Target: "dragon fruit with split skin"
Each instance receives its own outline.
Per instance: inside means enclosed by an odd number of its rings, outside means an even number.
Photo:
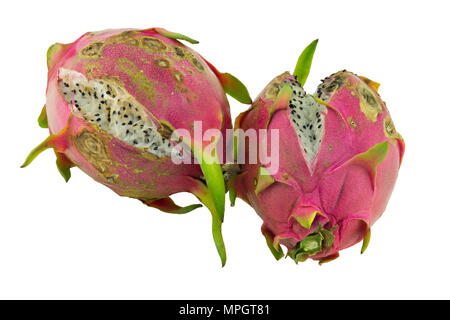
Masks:
[[[347,248],[363,240],[362,252],[366,249],[370,238],[370,228],[381,215],[385,209],[395,183],[404,152],[403,138],[397,133],[385,104],[377,93],[378,83],[344,70],[327,77],[312,96],[303,90],[303,85],[309,73],[313,54],[317,44],[317,39],[305,49],[300,57],[293,75],[286,72],[275,78],[259,95],[249,110],[241,114],[236,120],[235,129],[268,129],[267,139],[259,138],[258,147],[279,155],[278,171],[274,169],[259,156],[257,162],[243,164],[241,173],[230,181],[232,203],[237,195],[253,207],[263,220],[262,231],[275,258],[280,259],[284,254],[281,244],[288,249],[286,255],[298,262],[310,258],[323,263],[338,258],[340,250]],[[249,146],[240,144],[239,152],[249,154]],[[279,134],[279,145],[272,145],[272,135]]]
[[[177,206],[169,196],[181,192],[191,192],[211,211],[213,218],[213,237],[223,265],[227,259],[221,233],[224,210],[225,184],[220,164],[216,161],[218,141],[202,141],[202,137],[194,134],[194,121],[201,122],[202,133],[210,129],[220,130],[225,137],[225,130],[232,128],[230,113],[226,93],[245,103],[251,103],[248,93],[242,83],[230,74],[219,72],[196,52],[177,40],[197,43],[191,38],[159,28],[142,30],[126,29],[86,33],[71,44],[55,44],[49,48],[47,57],[48,71],[47,100],[39,119],[41,127],[49,128],[50,136],[30,153],[23,166],[28,165],[43,149],[54,148],[57,166],[66,181],[70,178],[70,168],[76,166],[100,183],[110,188],[119,195],[138,199],[150,206],[172,213],[186,213],[202,205]],[[177,164],[172,159],[182,155],[177,147],[181,144],[198,162]],[[176,134],[181,128],[190,134],[190,140]],[[205,153],[205,148],[212,145],[213,152]]]

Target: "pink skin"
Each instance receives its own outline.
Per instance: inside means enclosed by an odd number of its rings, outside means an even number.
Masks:
[[[277,82],[280,88],[284,79],[294,79],[287,72],[274,79],[262,92],[249,110],[240,115],[236,121],[236,128],[270,129],[279,129],[279,172],[270,174],[275,182],[259,193],[255,192],[260,164],[247,164],[242,166],[243,173],[230,182],[238,196],[250,204],[263,219],[262,232],[273,241],[276,248],[278,242],[287,247],[288,253],[294,250],[299,241],[323,228],[333,232],[334,240],[332,246],[308,257],[316,260],[325,261],[337,257],[339,251],[355,244],[363,239],[372,225],[381,215],[385,209],[396,180],[404,150],[403,139],[394,131],[386,135],[384,120],[390,117],[385,105],[378,95],[372,82],[348,72],[340,72],[324,80],[327,85],[336,79],[342,83],[332,94],[327,102],[324,137],[314,165],[309,166],[302,152],[301,143],[289,119],[288,96],[269,94]],[[365,101],[356,88],[370,90],[381,108],[373,121],[363,113],[360,104]],[[389,148],[383,162],[379,163],[371,157],[362,160],[357,156],[365,153],[374,146],[387,141]],[[309,229],[301,225],[296,218],[308,218],[314,211],[319,211]]]
[[[75,165],[99,182],[113,189],[116,193],[146,201],[164,198],[179,192],[191,192],[199,196],[204,192],[204,186],[196,179],[202,176],[200,165],[174,165],[170,158],[157,158],[148,153],[127,144],[106,133],[99,132],[97,127],[72,114],[71,109],[60,93],[57,85],[60,67],[82,73],[89,80],[107,78],[113,78],[119,81],[132,96],[145,107],[148,114],[157,123],[163,121],[174,129],[187,129],[194,138],[192,126],[194,120],[202,122],[203,131],[214,127],[223,131],[232,127],[228,102],[220,82],[204,60],[194,51],[178,41],[161,35],[153,29],[144,30],[122,29],[85,34],[72,44],[59,45],[50,58],[49,66],[46,110],[50,133],[62,137],[53,143],[55,150],[63,154]],[[81,152],[75,142],[84,131],[90,132],[104,154]],[[80,52],[89,45],[96,42],[105,43],[100,57],[81,57]],[[143,37],[158,38],[166,49],[158,50],[143,47],[142,42]],[[169,66],[164,68],[156,64],[157,59],[165,59]],[[130,31],[134,33],[131,37],[120,39],[120,35]],[[184,57],[176,56],[175,47],[180,49]],[[151,85],[150,89],[141,87],[144,81]],[[185,141],[193,145],[194,141]]]

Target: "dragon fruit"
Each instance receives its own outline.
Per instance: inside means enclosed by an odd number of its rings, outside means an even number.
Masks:
[[[262,231],[269,247],[277,260],[285,254],[280,244],[287,248],[286,254],[297,262],[312,258],[321,264],[337,258],[340,250],[347,248],[363,240],[362,252],[366,249],[370,238],[370,228],[383,212],[393,189],[404,152],[403,138],[397,133],[385,104],[377,93],[378,83],[344,70],[327,77],[319,87],[314,95],[306,94],[303,85],[309,73],[313,54],[317,44],[317,39],[305,49],[300,57],[293,75],[286,72],[272,80],[256,99],[250,109],[236,119],[235,128],[246,132],[250,129],[268,129],[266,140],[259,138],[258,149],[265,148],[279,154],[277,170],[267,164],[259,152],[257,162],[242,164],[242,173],[230,180],[230,195],[233,204],[237,195],[252,206],[263,220]],[[239,152],[243,152],[248,159],[249,149],[241,140]],[[279,145],[274,146],[271,135],[279,134]]]
[[[202,133],[210,129],[220,130],[225,137],[225,130],[232,128],[229,107],[225,92],[244,103],[251,103],[251,99],[242,83],[230,74],[221,73],[197,53],[177,40],[184,40],[194,44],[198,42],[188,37],[159,28],[142,30],[126,29],[86,33],[72,44],[56,44],[50,47],[47,54],[48,74],[47,100],[39,119],[40,127],[49,128],[50,136],[30,153],[23,166],[27,166],[39,153],[52,147],[57,155],[56,166],[67,182],[70,177],[70,168],[76,166],[100,183],[110,188],[119,195],[138,199],[148,205],[170,213],[186,213],[200,206],[196,204],[181,208],[173,202],[169,195],[181,192],[191,192],[211,211],[213,218],[213,237],[223,265],[227,261],[221,230],[224,212],[225,186],[222,170],[217,158],[219,141],[202,141],[203,137],[194,133],[194,121],[201,122]],[[177,164],[171,158],[181,155],[179,145],[190,152],[197,162]],[[187,131],[192,138],[188,139],[177,133],[181,129]],[[211,153],[205,152],[205,147],[212,144]]]

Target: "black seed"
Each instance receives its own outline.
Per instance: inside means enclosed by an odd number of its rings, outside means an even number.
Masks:
[[[98,99],[97,94],[97,92],[94,92],[94,98],[97,99]]]
[[[125,111],[126,109],[126,107],[123,107],[122,110]]]
[[[122,126],[125,126],[126,124],[127,123],[122,123]]]
[[[138,116],[137,119],[140,120],[141,120],[141,116]]]
[[[319,126],[318,124],[318,128],[321,128],[322,127],[321,123]]]
[[[64,84],[65,87],[69,87],[69,84],[65,83]]]
[[[101,104],[105,104],[106,102],[107,101],[103,100],[102,99]]]
[[[138,143],[137,139],[136,141],[135,139],[133,142],[134,145],[137,145]]]
[[[101,115],[98,113],[93,116],[97,116],[97,117]]]
[[[310,124],[309,127],[310,131],[312,128],[312,124]]]
[[[129,120],[128,125],[131,125],[132,123],[132,121],[130,121]]]
[[[79,87],[79,84],[77,82],[76,86]]]
[[[149,143],[149,139],[147,137],[145,140],[145,143]]]
[[[111,95],[111,93],[109,90],[107,91],[106,92],[107,95]]]
[[[96,121],[99,122],[101,121],[101,118],[97,118]]]
[[[116,111],[113,111],[112,114],[115,115],[116,113]]]
[[[128,118],[128,115],[126,114],[123,116],[126,118]]]

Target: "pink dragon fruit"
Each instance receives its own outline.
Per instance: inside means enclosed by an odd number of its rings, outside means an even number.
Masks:
[[[394,186],[404,151],[404,141],[396,131],[385,104],[377,93],[379,84],[344,70],[325,79],[314,95],[306,94],[302,87],[309,73],[312,57],[317,43],[317,39],[301,54],[293,76],[286,72],[272,80],[257,98],[250,109],[239,116],[236,121],[235,129],[268,129],[266,150],[279,151],[279,164],[276,172],[258,158],[257,164],[242,164],[242,173],[230,181],[232,204],[236,195],[252,206],[263,220],[262,230],[268,245],[276,259],[280,259],[284,254],[280,245],[287,247],[287,254],[297,262],[310,258],[324,263],[339,257],[339,251],[355,244],[364,239],[362,252],[366,249],[370,238],[370,228],[384,211]],[[271,134],[279,133],[279,146],[271,146]],[[248,156],[249,148],[239,150]]]
[[[213,237],[223,265],[227,258],[221,232],[224,211],[225,187],[222,170],[215,152],[219,141],[201,141],[203,137],[193,134],[194,121],[201,121],[202,130],[217,129],[223,131],[232,127],[226,92],[245,103],[252,103],[248,93],[241,82],[229,74],[222,74],[193,50],[180,43],[177,39],[197,43],[191,38],[159,28],[143,30],[127,29],[86,33],[72,44],[55,44],[48,49],[48,75],[47,102],[39,118],[40,127],[49,127],[50,136],[30,153],[23,166],[27,166],[39,153],[48,148],[53,148],[57,157],[56,165],[66,181],[70,178],[70,168],[76,166],[97,181],[107,186],[120,195],[138,199],[151,206],[170,213],[186,213],[202,205],[178,206],[168,196],[181,192],[191,192],[211,211],[213,218]],[[180,155],[175,147],[181,143],[190,150],[199,163],[177,165],[172,160],[172,155]],[[192,139],[182,139],[177,133],[179,129],[188,130]],[[211,142],[213,152],[205,153],[205,148]]]

